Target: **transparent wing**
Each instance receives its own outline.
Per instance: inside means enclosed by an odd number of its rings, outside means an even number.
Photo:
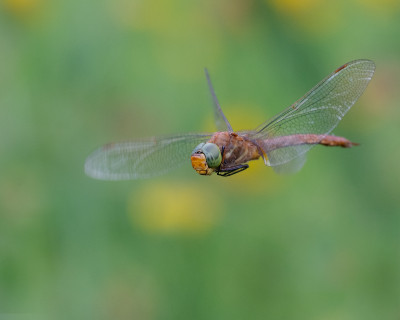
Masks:
[[[271,166],[275,166],[284,164],[303,154],[313,147],[313,145],[300,145],[270,150],[264,145],[262,141],[269,138],[282,137],[295,134],[316,134],[325,135],[330,133],[337,125],[343,117],[365,90],[375,70],[375,65],[373,61],[367,60],[355,60],[340,67],[314,87],[302,98],[282,112],[270,120],[261,125],[251,134],[251,138],[257,140],[260,146],[264,148]]]
[[[205,67],[205,73],[207,80],[210,92],[213,99],[214,107],[214,113],[215,123],[218,131],[224,131],[233,132],[233,130],[229,122],[225,116],[221,108],[212,85],[210,77],[207,69]]]
[[[200,142],[204,142],[210,138],[211,134],[185,134],[185,135],[166,137],[155,137],[140,141],[113,143],[104,146],[95,151],[86,159],[85,166],[85,173],[89,176],[97,179],[108,180],[119,180],[142,179],[163,174],[180,166],[185,163],[190,163],[190,156],[192,151]]]
[[[306,161],[306,154],[304,153],[285,163],[278,165],[272,167],[276,173],[281,174],[292,174],[297,172],[302,168]]]

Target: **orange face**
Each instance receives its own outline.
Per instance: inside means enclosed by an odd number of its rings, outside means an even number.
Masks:
[[[214,171],[214,169],[208,167],[204,153],[194,153],[191,155],[191,159],[192,167],[201,175],[211,175]]]

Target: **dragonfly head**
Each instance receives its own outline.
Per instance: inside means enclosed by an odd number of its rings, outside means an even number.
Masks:
[[[220,166],[222,159],[221,151],[217,145],[213,143],[201,143],[194,149],[191,156],[191,160],[193,168],[201,175],[210,175]]]

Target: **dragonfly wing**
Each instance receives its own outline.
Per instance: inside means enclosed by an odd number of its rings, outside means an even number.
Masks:
[[[210,138],[211,134],[185,134],[185,135],[166,137],[155,137],[140,141],[113,143],[104,146],[93,152],[87,159],[85,163],[85,173],[89,176],[97,179],[108,180],[119,180],[142,179],[163,174],[180,166],[186,162],[190,164],[190,155],[193,150],[200,142],[204,142]]]
[[[215,122],[217,129],[217,130],[222,132],[224,131],[233,132],[233,131],[232,127],[227,119],[224,114],[221,108],[215,93],[209,74],[207,69],[205,69],[205,73],[207,80],[210,92],[213,99],[214,107],[214,112]]]
[[[306,153],[304,153],[300,155],[289,161],[279,165],[276,165],[272,167],[276,173],[281,174],[292,174],[298,172],[304,165],[306,161]]]
[[[262,140],[271,138],[280,137],[296,134],[316,134],[321,135],[321,139],[332,131],[365,90],[375,70],[375,65],[373,61],[367,60],[355,60],[342,66],[320,82],[303,97],[295,103],[273,118],[259,126],[254,132],[251,138],[257,140],[262,147]],[[303,154],[313,147],[313,145],[300,145],[271,150],[264,148],[272,167],[283,164]]]

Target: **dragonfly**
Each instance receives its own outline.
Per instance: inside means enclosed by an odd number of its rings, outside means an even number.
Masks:
[[[263,123],[253,130],[234,131],[221,108],[206,68],[205,72],[209,88],[213,101],[215,120],[217,131],[213,133],[190,133],[160,137],[154,137],[132,141],[106,144],[89,155],[85,163],[85,173],[91,177],[104,180],[119,180],[144,179],[164,174],[183,165],[191,165],[198,174],[208,176],[214,173],[220,176],[228,177],[248,169],[250,161],[261,159],[278,173],[292,173],[301,169],[305,162],[307,152],[316,145],[348,148],[359,145],[343,137],[332,135],[333,130],[366,89],[375,71],[374,61],[362,59],[349,62],[338,68],[320,82],[301,98],[271,119]]]

